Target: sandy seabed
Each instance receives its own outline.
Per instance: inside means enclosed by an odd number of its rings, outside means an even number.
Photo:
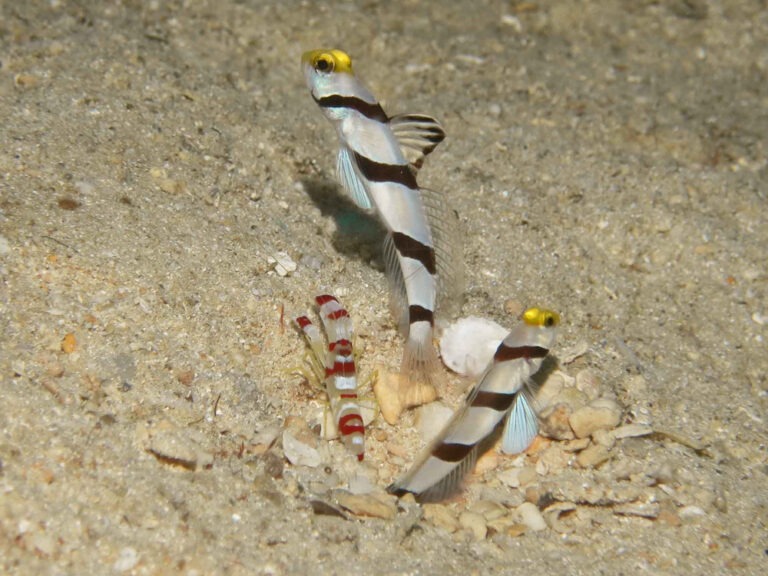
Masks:
[[[0,3],[0,572],[8,574],[763,574],[768,572],[767,387],[768,8],[764,1],[436,2],[100,2],[55,0]],[[358,466],[337,442],[317,441],[321,466],[293,466],[285,460],[280,434],[287,421],[315,426],[324,398],[295,372],[306,350],[290,322],[321,291],[340,295],[356,321],[361,377],[399,364],[402,342],[391,319],[379,250],[382,228],[344,197],[333,179],[336,138],[307,93],[298,65],[302,50],[324,46],[343,47],[387,111],[429,113],[442,121],[449,137],[428,159],[419,181],[445,194],[460,218],[468,288],[461,313],[513,324],[509,310],[540,303],[560,311],[564,321],[554,353],[569,376],[583,375],[622,406],[622,425],[643,424],[655,433],[615,440],[605,458],[581,466],[565,440],[515,460],[496,456],[467,480],[465,492],[436,508],[380,497],[385,513],[362,517],[334,504],[337,490],[366,479],[381,492],[422,449],[413,410],[392,427],[379,419],[370,427],[366,461]],[[501,522],[488,509],[511,515],[524,500],[537,504],[548,524],[542,531]],[[439,393],[454,407],[467,383],[446,372]],[[521,489],[498,480],[519,465],[536,472]],[[284,252],[298,266],[290,276],[277,275],[273,259]]]

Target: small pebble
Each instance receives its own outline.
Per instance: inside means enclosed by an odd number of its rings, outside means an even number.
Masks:
[[[388,424],[394,425],[398,419],[403,410],[432,402],[437,398],[437,392],[431,384],[417,382],[412,382],[398,373],[389,372],[380,368],[377,372],[377,378],[373,386],[374,393],[380,410],[383,417]]]
[[[571,385],[575,380],[561,371],[553,371],[539,388],[536,394],[536,402],[538,409],[542,412],[551,406],[559,402],[559,397],[565,387]]]
[[[112,567],[114,571],[121,572],[126,572],[135,568],[139,561],[139,554],[133,547],[126,547],[121,550],[118,558],[114,563]]]
[[[524,468],[512,468],[503,471],[499,473],[497,477],[502,484],[511,488],[519,488],[522,484],[520,476]]]
[[[558,402],[568,405],[572,412],[577,410],[588,404],[590,400],[586,394],[578,389],[574,386],[566,386],[562,391],[558,398]]]
[[[522,535],[526,532],[528,528],[525,524],[517,523],[513,523],[512,525],[508,526],[504,533],[512,537],[518,537]]]
[[[589,352],[589,345],[584,340],[559,354],[561,365],[567,365],[575,361],[575,360]]]
[[[61,350],[66,354],[71,354],[76,350],[77,346],[77,341],[74,333],[69,332],[63,338],[61,342]]]
[[[42,532],[34,533],[29,540],[29,545],[38,553],[45,556],[51,556],[56,550],[56,540],[50,535]]]
[[[516,318],[521,316],[525,309],[524,305],[518,300],[513,299],[509,299],[504,302],[504,309],[506,313]]]
[[[603,398],[594,401],[588,405],[577,410],[569,417],[569,422],[577,438],[581,438],[589,436],[597,430],[614,428],[619,424],[621,417],[621,409],[614,401]]]
[[[453,512],[445,506],[441,504],[436,504],[428,503],[423,505],[424,519],[433,525],[446,531],[452,533],[459,529],[460,524]]]
[[[536,469],[540,474],[544,475],[567,468],[571,457],[568,453],[562,450],[559,444],[552,443],[549,447],[542,451],[536,464]]]
[[[475,541],[480,541],[485,539],[487,532],[486,520],[481,514],[469,511],[463,511],[459,517],[459,524],[466,529],[472,534]]]
[[[614,429],[613,434],[614,438],[619,439],[634,437],[639,437],[649,435],[653,433],[652,427],[642,424],[628,424]]]
[[[500,453],[494,450],[490,450],[479,457],[473,471],[475,475],[481,476],[491,471],[498,469],[502,456]]]
[[[320,257],[312,255],[305,254],[300,257],[299,263],[303,266],[316,271],[321,269],[323,265],[323,259]]]
[[[195,371],[191,369],[181,370],[176,372],[176,378],[179,383],[185,386],[190,386],[195,378]]]
[[[660,504],[656,502],[634,502],[630,503],[620,504],[613,507],[613,514],[629,516],[636,516],[653,519],[657,518],[660,513]]]
[[[479,500],[472,505],[469,510],[476,513],[480,514],[488,521],[504,516],[507,512],[505,507],[495,501],[489,500]]]
[[[375,490],[375,486],[369,477],[363,474],[357,473],[349,479],[348,487],[350,493],[359,495],[364,494],[369,494]]]
[[[583,392],[590,401],[597,399],[600,395],[601,384],[598,376],[591,369],[585,369],[576,374],[576,387],[579,391]]]
[[[593,444],[578,454],[577,461],[580,466],[584,468],[593,468],[598,466],[606,461],[610,458],[610,450],[604,446],[596,444]]]
[[[591,438],[593,443],[604,447],[608,450],[610,450],[614,447],[616,440],[613,434],[613,430],[609,430],[601,429],[602,430],[597,430],[593,433]]]
[[[529,502],[525,502],[516,509],[516,512],[521,522],[526,526],[533,531],[540,531],[546,529],[547,525],[545,520],[537,506]]]
[[[566,404],[562,403],[558,403],[544,410],[540,415],[540,420],[541,432],[548,437],[558,440],[569,440],[574,438],[574,434],[569,422],[571,414],[571,408]]]
[[[354,494],[344,491],[339,491],[335,493],[337,503],[342,507],[357,516],[361,516],[387,519],[391,519],[395,517],[397,513],[397,499],[393,496],[381,494]]]
[[[14,76],[14,83],[16,87],[25,89],[28,88],[33,88],[39,84],[39,78],[33,74],[25,73],[19,73]]]
[[[564,443],[562,446],[563,451],[568,452],[579,452],[583,450],[589,446],[590,442],[590,438],[581,438],[579,439],[574,439]]]
[[[667,510],[661,510],[657,519],[659,521],[671,526],[679,527],[682,523],[679,515],[674,512]]]
[[[684,519],[701,516],[705,516],[706,512],[702,508],[697,506],[689,505],[690,506],[685,506],[679,509],[678,513],[680,517]]]
[[[507,533],[514,532],[509,535],[518,536],[525,532],[526,526],[520,523],[516,514],[507,514],[498,518],[488,521],[487,528],[491,531],[497,533]]]
[[[556,532],[561,533],[569,533],[573,531],[572,523],[564,521],[566,517],[570,517],[572,512],[578,509],[574,503],[568,502],[557,502],[546,508],[543,513],[548,525]]]
[[[280,427],[276,425],[269,425],[271,426],[266,426],[256,432],[251,440],[251,449],[254,454],[259,455],[264,454],[274,443],[277,438],[280,434]]]

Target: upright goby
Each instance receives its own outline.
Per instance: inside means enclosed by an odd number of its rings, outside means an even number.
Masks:
[[[517,453],[524,451],[531,443],[538,431],[537,417],[532,407],[527,387],[530,377],[537,372],[554,342],[559,316],[555,312],[537,308],[530,308],[524,312],[521,323],[508,334],[498,347],[492,361],[479,382],[468,395],[464,403],[441,432],[406,474],[388,488],[388,492],[399,495],[412,492],[419,501],[438,501],[450,495],[459,487],[461,481],[475,464],[478,454],[503,418],[508,417],[503,435],[502,452]]]
[[[429,380],[437,364],[437,356],[432,342],[436,303],[456,301],[462,290],[461,259],[458,253],[455,218],[439,193],[419,188],[416,176],[424,158],[444,139],[445,134],[439,123],[428,116],[412,114],[389,117],[374,97],[353,73],[351,59],[345,52],[333,49],[308,51],[302,57],[303,70],[313,98],[336,128],[341,143],[337,159],[337,175],[341,184],[360,208],[367,210],[375,208],[388,231],[384,247],[384,259],[391,285],[393,309],[406,340],[401,370],[408,378]]]

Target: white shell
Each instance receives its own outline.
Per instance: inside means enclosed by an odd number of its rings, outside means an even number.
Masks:
[[[443,362],[449,369],[462,375],[476,377],[482,374],[491,361],[498,346],[510,331],[491,320],[472,316],[466,318],[462,318],[448,326],[443,332],[440,342],[440,351]]]

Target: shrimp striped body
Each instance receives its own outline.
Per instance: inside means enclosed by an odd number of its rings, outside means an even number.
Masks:
[[[390,493],[402,495],[408,492],[415,494],[420,501],[435,501],[445,498],[457,489],[461,481],[474,465],[481,447],[491,436],[499,423],[508,415],[501,451],[508,453],[522,452],[530,445],[538,430],[537,419],[529,400],[526,387],[530,377],[538,371],[554,340],[559,317],[555,312],[531,307],[523,315],[523,322],[511,331],[497,348],[492,362],[479,382],[469,394],[464,403],[409,472],[387,489]]]
[[[336,128],[340,142],[337,164],[337,177],[360,208],[367,209],[375,208],[388,230],[385,246],[385,261],[394,292],[393,305],[403,333],[408,336],[401,370],[408,376],[428,378],[438,363],[432,340],[436,302],[438,294],[438,268],[443,261],[449,263],[442,284],[455,285],[453,256],[436,251],[433,221],[446,222],[445,211],[436,200],[433,211],[416,181],[416,173],[424,159],[446,136],[435,119],[420,115],[407,115],[388,117],[372,94],[354,77],[349,56],[338,50],[315,50],[304,54],[302,58],[303,69],[313,98]]]
[[[326,349],[321,333],[307,316],[297,317],[296,322],[308,341],[317,361],[321,366],[324,372],[327,393],[329,398],[331,414],[344,444],[361,462],[364,458],[364,425],[358,402],[356,371],[352,343],[354,334],[351,320],[347,311],[333,295],[319,295],[315,299],[328,340],[328,345]]]

